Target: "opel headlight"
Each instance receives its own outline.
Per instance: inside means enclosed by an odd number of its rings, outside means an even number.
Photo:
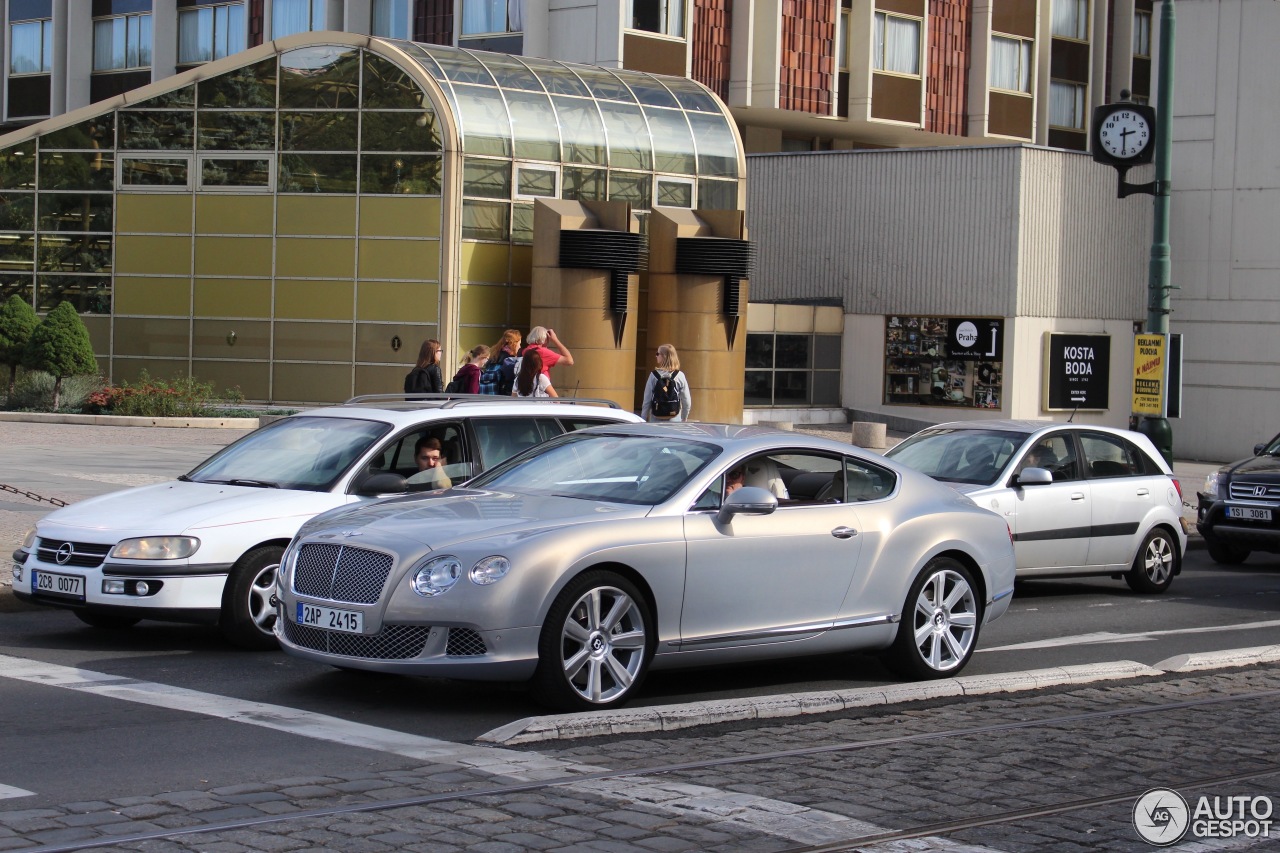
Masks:
[[[1215,471],[1208,474],[1205,481],[1204,492],[1211,496],[1217,496],[1218,490],[1220,471]]]
[[[112,550],[110,554],[113,558],[137,560],[156,560],[179,559],[190,557],[198,549],[200,542],[197,538],[184,536],[158,536],[122,540]]]
[[[484,558],[476,563],[470,571],[470,577],[473,583],[480,585],[487,585],[495,583],[507,575],[511,567],[508,559],[502,556],[495,555]]]
[[[418,568],[411,578],[411,585],[414,591],[421,596],[430,597],[442,594],[452,587],[463,573],[463,568],[457,558],[452,556],[443,556],[432,559]]]
[[[22,549],[29,551],[35,545],[37,529],[33,525],[26,533],[22,543]]]

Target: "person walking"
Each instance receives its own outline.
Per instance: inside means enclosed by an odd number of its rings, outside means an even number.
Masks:
[[[463,364],[456,373],[446,389],[447,393],[457,393],[476,394],[480,393],[480,378],[482,366],[489,358],[490,350],[488,346],[482,344],[474,347],[470,350]]]
[[[523,354],[527,355],[529,351],[537,349],[541,357],[542,371],[549,376],[551,368],[561,362],[568,366],[574,365],[574,359],[570,351],[557,336],[554,330],[539,326],[535,326],[530,331],[527,338],[528,342]],[[554,347],[558,351],[553,351],[550,347]]]
[[[521,348],[522,335],[517,329],[507,329],[499,340],[491,349],[490,357],[482,369],[480,393],[502,396],[511,396],[516,372],[515,367]]]
[[[681,372],[679,357],[673,344],[662,344],[657,348],[655,369],[651,371],[647,380],[642,400],[641,417],[650,422],[657,421],[678,422],[688,420],[691,410],[691,395],[686,376]]]
[[[543,367],[540,349],[534,348],[528,348],[525,353],[520,363],[520,371],[516,379],[512,396],[521,398],[552,397],[559,397]]]
[[[413,394],[426,393],[440,393],[443,389],[443,381],[439,365],[441,350],[441,345],[437,339],[423,340],[415,367],[406,375],[404,383],[404,392]]]

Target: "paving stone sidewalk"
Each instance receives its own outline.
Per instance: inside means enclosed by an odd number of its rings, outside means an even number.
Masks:
[[[97,848],[124,851],[281,851],[306,850],[513,853],[517,851],[712,851],[762,853],[857,840],[885,832],[1115,794],[1115,803],[866,848],[878,850],[1015,851],[1150,850],[1133,829],[1131,813],[1138,794],[1157,786],[1170,786],[1192,801],[1201,794],[1280,797],[1279,731],[1280,665],[1071,690],[1041,691],[976,700],[927,702],[772,725],[749,723],[655,737],[594,739],[527,750],[493,749],[494,762],[442,760],[410,771],[343,773],[205,790],[170,791],[24,810],[20,800],[0,801],[0,850]],[[1096,716],[1103,712],[1237,696],[1247,699],[1124,716]],[[1191,782],[1269,768],[1271,776],[1192,789]],[[1178,850],[1239,849],[1247,844],[1235,841],[1184,843]],[[562,780],[554,786],[501,791],[503,786],[541,778]],[[771,760],[712,765],[718,759],[774,754]],[[584,778],[584,772],[647,771],[638,775]],[[204,826],[211,832],[163,836],[167,830]],[[655,768],[699,761],[703,766],[658,773]]]

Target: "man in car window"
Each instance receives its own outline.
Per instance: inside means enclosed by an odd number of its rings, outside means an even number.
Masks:
[[[407,485],[415,486],[420,490],[442,489],[451,487],[451,480],[444,470],[446,462],[441,452],[441,445],[438,439],[433,437],[421,437],[415,445],[414,459],[420,471],[407,479]]]

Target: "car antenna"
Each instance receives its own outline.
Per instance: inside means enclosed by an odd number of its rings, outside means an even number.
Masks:
[[[1071,416],[1068,419],[1067,423],[1072,423],[1075,415],[1078,411],[1079,404],[1077,403],[1076,407],[1073,408]]]

